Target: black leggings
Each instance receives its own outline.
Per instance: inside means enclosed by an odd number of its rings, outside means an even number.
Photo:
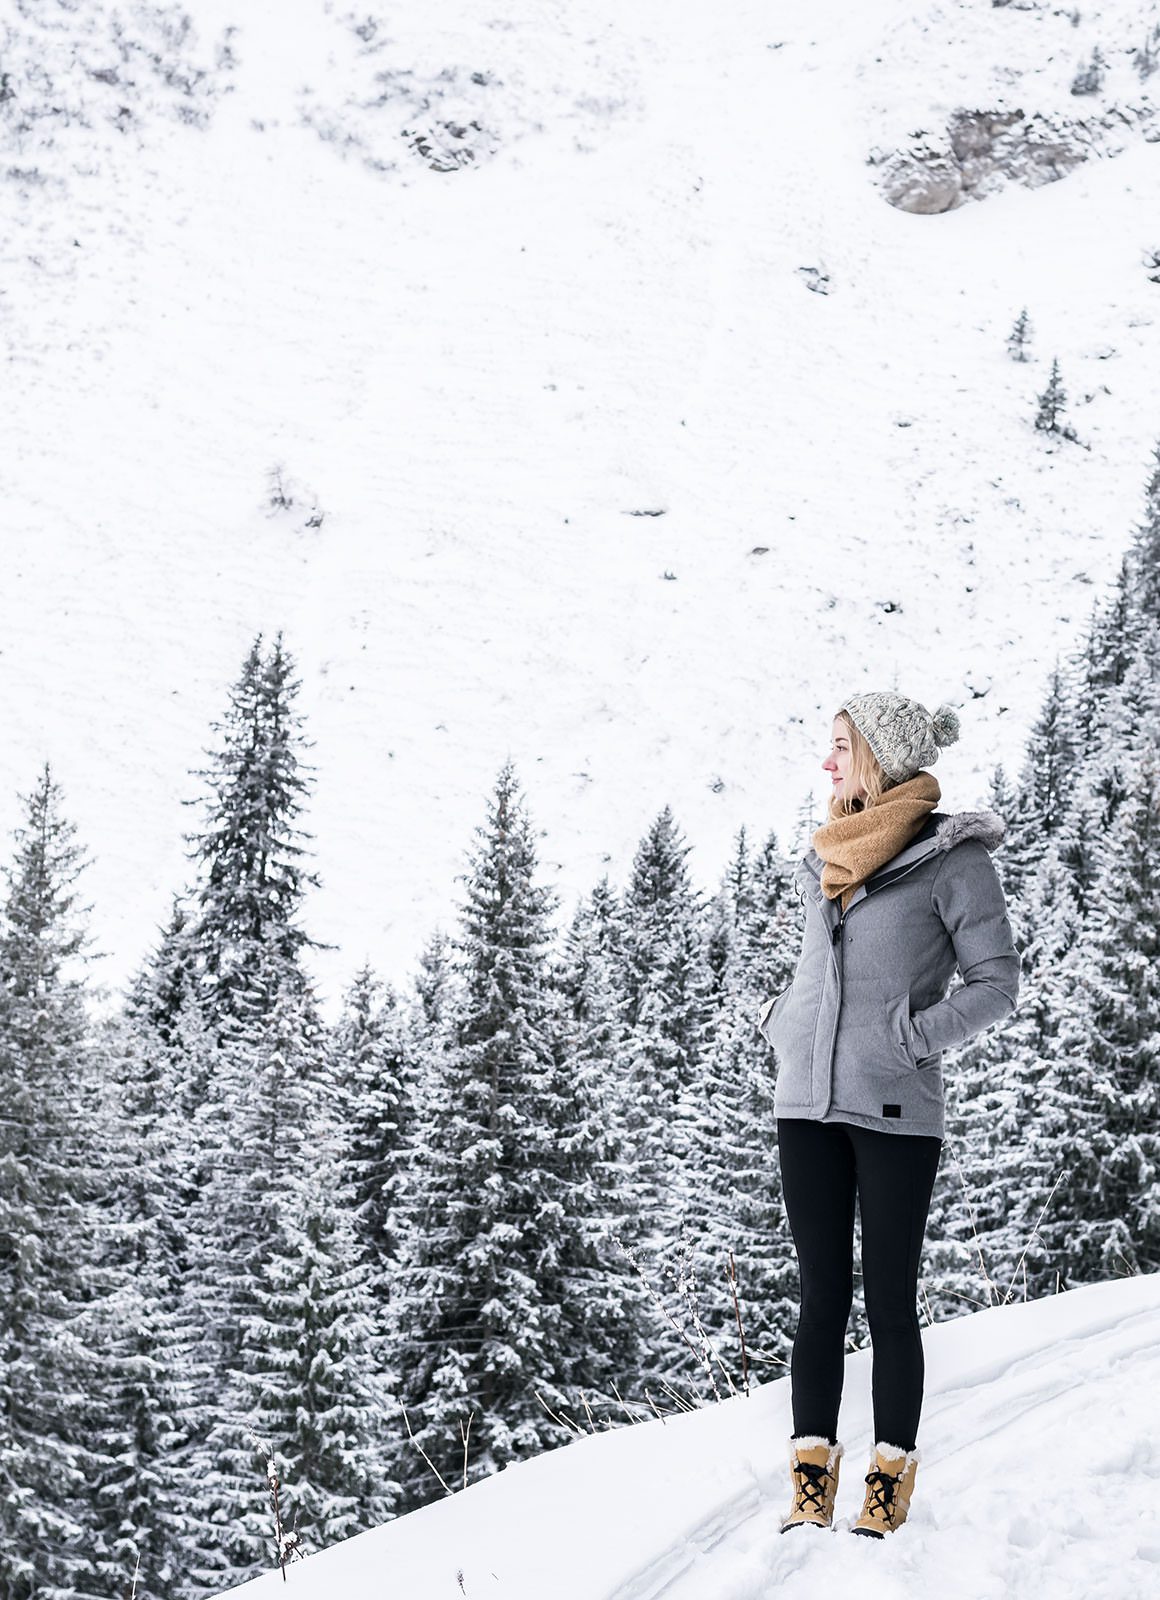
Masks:
[[[888,1133],[847,1124],[794,1118],[777,1120],[783,1198],[798,1257],[802,1304],[792,1352],[791,1375],[794,1434],[818,1434],[835,1443],[843,1379],[845,1335],[851,1306],[854,1209],[856,1193],[861,1216],[863,1288],[873,1351],[872,1382],[874,1442],[883,1441],[908,1450],[915,1447],[923,1392],[924,1360],[916,1302],[918,1268],[929,1205],[942,1148],[938,1137]]]

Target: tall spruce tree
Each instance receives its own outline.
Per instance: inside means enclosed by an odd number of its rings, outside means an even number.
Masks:
[[[237,1377],[248,1430],[274,1450],[281,1479],[281,1513],[298,1553],[309,1554],[385,1520],[396,1508],[397,1486],[384,1469],[387,1389],[390,1379],[388,1344],[377,1325],[371,1267],[357,1235],[354,1196],[346,1153],[334,1119],[317,1105],[308,1119],[300,1160],[290,1164],[279,1190],[272,1247],[264,1254],[252,1285],[254,1311],[243,1320]],[[278,1561],[280,1547],[265,1504],[252,1495],[239,1523],[254,1547],[266,1546],[268,1566]],[[237,1451],[241,1471],[250,1463],[252,1450]]]
[[[680,1225],[688,1205],[689,1156],[685,1123],[677,1108],[695,1082],[711,1028],[712,982],[703,902],[689,875],[687,846],[667,805],[652,823],[637,850],[625,899],[624,942],[627,1031],[625,1054],[627,1129],[646,1231],[646,1252],[655,1290],[668,1300],[679,1285]]]
[[[1153,466],[1145,487],[1143,516],[1135,531],[1129,554],[1130,568],[1136,615],[1142,624],[1153,623],[1160,624],[1160,442],[1153,450]]]
[[[184,1292],[186,1267],[184,1212],[189,1190],[178,1082],[182,1057],[173,1034],[168,1045],[137,1010],[109,1018],[102,1026],[101,1053],[107,1065],[104,1098],[94,1125],[100,1136],[104,1270],[109,1290],[90,1313],[91,1342],[103,1362],[103,1412],[98,1433],[102,1463],[88,1485],[93,1502],[93,1541],[105,1594],[137,1592],[165,1600],[178,1592],[192,1531],[187,1514],[192,1492],[186,1418],[194,1397],[192,1360],[198,1337],[192,1308]]]
[[[306,890],[319,882],[305,864],[309,835],[297,825],[313,780],[303,757],[309,745],[296,704],[300,684],[280,633],[265,653],[260,634],[250,649],[239,678],[231,690],[226,718],[212,725],[221,738],[208,766],[194,773],[205,781],[209,794],[199,803],[205,811],[205,826],[190,836],[191,856],[199,869],[194,912],[185,938],[196,953],[205,1012],[222,1025],[252,1013],[255,993],[268,991],[267,968],[276,961],[285,979],[299,971],[299,956],[313,942],[300,925],[299,914]]]
[[[82,978],[87,939],[76,884],[85,862],[73,825],[63,814],[63,796],[47,764],[24,804],[0,927],[0,1315],[0,1595],[5,1600],[64,1600],[99,1593],[94,1511],[89,1485],[102,1473],[100,1362],[78,1330],[108,1287],[101,1270],[102,1243],[96,1228],[97,1171],[91,1140],[92,1050]]]
[[[400,1270],[404,1332],[399,1351],[399,1396],[417,1440],[403,1472],[405,1510],[439,1493],[420,1447],[446,1481],[478,1478],[563,1440],[565,1430],[551,1420],[536,1393],[554,1410],[568,1399],[569,1353],[564,1347],[565,1314],[559,1298],[567,1229],[566,1194],[554,1146],[565,1120],[555,1071],[554,1010],[547,959],[555,892],[537,884],[535,842],[510,760],[503,766],[471,859],[457,948],[463,994],[449,1023],[438,1084],[416,1141],[425,1179]]]
[[[325,1035],[302,956],[312,942],[299,921],[305,891],[318,880],[305,866],[309,836],[298,823],[311,782],[293,664],[279,636],[265,653],[259,639],[247,656],[207,769],[206,826],[190,840],[199,871],[183,945],[195,951],[199,1008],[210,1048],[201,1104],[192,1113],[198,1191],[189,1215],[189,1296],[200,1309],[204,1337],[197,1356],[203,1380],[190,1420],[197,1476],[194,1551],[186,1581],[190,1595],[237,1582],[261,1569],[269,1554],[260,1527],[266,1504],[264,1459],[255,1439],[295,1466],[295,1484],[286,1491],[298,1509],[301,1539],[315,1549],[361,1518],[365,1527],[383,1507],[379,1501],[353,1504],[379,1426],[370,1400],[342,1408],[323,1382],[299,1388],[305,1351],[324,1367],[339,1359],[350,1374],[373,1359],[356,1348],[363,1325],[350,1297],[362,1289],[366,1272],[353,1231],[333,1212],[347,1180],[320,1176],[317,1152],[341,1148],[342,1136]],[[318,1298],[287,1291],[287,1260],[307,1261]],[[304,1204],[313,1187],[326,1189],[329,1218],[308,1215]],[[313,1408],[330,1412],[340,1435],[329,1450],[311,1442],[328,1424]]]
[[[1073,947],[1068,964],[1076,1004],[1043,1087],[1044,1109],[1055,1114],[1054,1147],[1067,1169],[1067,1182],[1040,1230],[1042,1246],[1033,1265],[1040,1274],[1054,1272],[1064,1285],[1160,1268],[1160,958],[1160,767],[1153,750],[1137,758],[1127,795],[1101,845],[1102,866],[1083,943]]]
[[[678,1230],[687,1243],[688,1292],[683,1297],[687,1336],[701,1356],[700,1370],[693,1370],[688,1344],[679,1380],[723,1393],[746,1377],[750,1383],[779,1375],[792,1342],[796,1321],[797,1269],[778,1182],[776,1118],[773,1107],[775,1073],[769,1045],[756,1027],[761,1003],[791,980],[800,941],[800,903],[792,883],[794,864],[782,857],[771,834],[754,861],[742,829],[716,900],[715,917],[725,955],[721,977],[721,1002],[694,1081],[683,1091],[676,1113],[687,1151],[686,1202]]]
[[[345,1131],[345,1161],[350,1172],[351,1201],[370,1266],[373,1294],[383,1309],[390,1303],[403,1213],[409,1202],[412,1135],[419,1102],[417,1051],[395,992],[365,965],[356,975],[346,995],[343,1010],[331,1039],[331,1067]]]
[[[614,1395],[636,1393],[653,1375],[648,1342],[653,1310],[632,1264],[642,1240],[634,1170],[624,1134],[624,1106],[618,1066],[624,1033],[623,1000],[619,979],[621,907],[606,877],[576,909],[555,972],[557,1017],[555,1025],[557,1092],[562,1119],[554,1145],[568,1231],[558,1284],[566,1320],[562,1340],[570,1359],[568,1382],[574,1417],[585,1404],[598,1415],[620,1410]]]

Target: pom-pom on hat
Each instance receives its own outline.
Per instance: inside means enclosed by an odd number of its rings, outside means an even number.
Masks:
[[[956,741],[959,736],[959,717],[950,705],[942,705],[932,714],[921,703],[900,694],[883,691],[849,695],[841,707],[868,743],[887,777],[893,782],[904,782],[937,760],[939,749]]]

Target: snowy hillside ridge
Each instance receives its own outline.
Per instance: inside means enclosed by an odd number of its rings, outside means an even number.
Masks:
[[[859,88],[879,137],[867,155],[886,200],[900,209],[922,214],[940,213],[999,192],[1011,182],[1033,188],[1060,180],[1089,159],[1115,157],[1136,142],[1160,140],[1160,23],[1152,0],[1113,0],[1066,9],[1052,3],[1003,5],[1002,0],[951,0],[928,10],[913,9],[887,29],[872,57],[862,63]],[[930,53],[930,35],[939,36],[940,54]],[[921,60],[925,69],[916,82],[915,65]]]
[[[939,1594],[941,1600],[997,1600],[1029,1589],[1052,1600],[1149,1600],[1160,1578],[1160,1531],[1154,1510],[1160,1470],[1160,1275],[1110,1281],[924,1328],[926,1395],[919,1439],[922,1455],[909,1522],[884,1544],[846,1536],[860,1505],[870,1445],[869,1350],[849,1356],[839,1434],[844,1446],[834,1533],[779,1536],[778,1524],[790,1501],[785,1446],[791,1426],[787,1377],[699,1411],[579,1439],[287,1567],[228,1592],[317,1600],[379,1600],[388,1592],[416,1600],[544,1600],[756,1600],[820,1593]]]

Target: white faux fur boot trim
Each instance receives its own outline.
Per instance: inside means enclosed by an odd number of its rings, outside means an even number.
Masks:
[[[827,1437],[814,1435],[800,1435],[791,1437],[789,1441],[789,1454],[791,1462],[798,1450],[809,1449],[823,1447],[832,1452],[832,1459],[839,1459],[843,1453],[843,1447],[841,1443],[836,1443],[832,1447]]]
[[[922,1459],[917,1447],[909,1451],[902,1447],[897,1446],[881,1440],[876,1442],[871,1451],[871,1465],[875,1465],[878,1457],[894,1460],[898,1458],[903,1458],[903,1468],[912,1462],[917,1463]]]

